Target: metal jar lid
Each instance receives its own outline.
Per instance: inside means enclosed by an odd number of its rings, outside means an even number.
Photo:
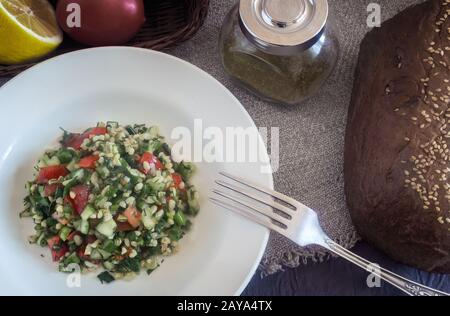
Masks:
[[[310,47],[320,38],[326,23],[328,15],[328,4],[327,0],[241,0],[239,8],[240,22],[241,27],[245,35],[256,45],[260,48],[270,53],[279,54],[290,54],[304,50]]]

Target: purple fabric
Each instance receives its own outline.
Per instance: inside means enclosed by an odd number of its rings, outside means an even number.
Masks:
[[[255,275],[242,295],[249,296],[304,295],[308,296],[319,295],[324,296],[333,295],[356,296],[371,296],[404,295],[401,291],[390,285],[383,282],[381,288],[368,288],[366,284],[367,272],[340,258],[334,258],[330,260],[322,263],[313,263],[293,269],[285,269],[285,271],[274,274],[261,279],[259,272]],[[428,273],[394,262],[381,253],[364,242],[360,242],[354,247],[353,251],[365,258],[382,266],[398,274],[415,281],[428,286],[445,292],[450,293],[450,275],[444,275]]]

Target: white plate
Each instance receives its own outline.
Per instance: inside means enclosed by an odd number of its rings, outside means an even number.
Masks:
[[[240,294],[254,273],[261,258],[268,240],[268,231],[239,217],[213,206],[207,199],[218,171],[223,170],[245,177],[268,187],[273,187],[272,175],[260,173],[260,163],[199,163],[197,173],[193,180],[201,195],[201,209],[192,229],[182,240],[179,253],[166,259],[162,266],[149,276],[144,273],[132,281],[118,281],[108,285],[101,285],[96,278],[96,272],[82,276],[80,288],[68,287],[66,283],[67,275],[58,272],[56,264],[52,263],[48,250],[28,243],[26,239],[33,231],[30,219],[20,220],[18,215],[22,208],[22,200],[25,195],[24,182],[32,177],[34,164],[43,151],[60,135],[59,126],[74,131],[80,131],[100,121],[114,120],[124,123],[146,123],[160,126],[162,133],[168,138],[173,127],[182,126],[192,127],[194,118],[202,118],[204,126],[240,126],[245,127],[254,126],[253,121],[237,99],[222,85],[206,73],[186,62],[162,53],[141,49],[115,47],[90,49],[64,55],[42,63],[21,74],[0,89],[0,104],[2,112],[0,119],[0,234],[2,254],[0,262],[0,294],[55,295],[227,295]]]

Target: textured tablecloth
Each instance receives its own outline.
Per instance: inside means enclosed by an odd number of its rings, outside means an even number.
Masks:
[[[276,190],[298,199],[318,212],[324,230],[335,240],[347,247],[353,246],[358,239],[346,206],[343,188],[343,158],[344,136],[348,104],[350,99],[354,68],[356,64],[359,44],[364,35],[369,29],[366,23],[369,0],[329,0],[330,4],[331,17],[334,21],[341,48],[339,62],[333,74],[319,95],[300,105],[290,107],[271,104],[262,101],[233,85],[226,76],[221,66],[218,53],[218,36],[224,16],[235,2],[234,0],[212,0],[207,22],[193,39],[167,52],[193,63],[215,77],[232,91],[242,103],[254,120],[257,126],[266,127],[280,127],[280,168],[274,175]],[[261,265],[262,272],[271,273],[279,270],[282,266],[295,267],[309,259],[316,261],[326,259],[327,253],[317,247],[301,248],[277,234],[272,234]],[[414,0],[377,0],[381,7],[383,20],[412,4],[420,1]]]

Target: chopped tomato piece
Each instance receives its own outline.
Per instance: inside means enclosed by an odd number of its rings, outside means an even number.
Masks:
[[[171,175],[174,183],[174,186],[177,188],[179,188],[180,184],[184,181],[183,180],[180,174],[176,173],[172,173]]]
[[[58,262],[69,250],[68,246],[66,244],[62,244],[60,248],[57,250],[53,250],[51,251],[52,255],[52,258],[54,262]]]
[[[80,149],[84,139],[82,136],[82,134],[74,133],[75,134],[71,134],[65,141],[63,145],[68,148],[72,148],[76,150]]]
[[[124,222],[120,221],[118,221],[118,218],[119,214],[118,214],[114,216],[114,219],[117,225],[117,231],[122,232],[126,232],[131,231],[135,229],[134,227],[130,225],[128,221]]]
[[[80,160],[78,164],[79,164],[80,168],[91,169],[95,169],[95,165],[98,160],[99,160],[99,156],[95,155],[90,155],[92,156],[87,156],[81,159]]]
[[[64,204],[69,206],[73,208],[71,209],[75,209],[74,203],[72,199],[68,196],[67,195],[64,199]]]
[[[89,191],[89,187],[85,185],[77,185],[70,190],[71,193],[72,191],[75,195],[73,199],[69,194],[68,199],[71,203],[75,211],[80,215],[84,210],[88,202],[90,192]]]
[[[95,227],[103,221],[100,219],[94,219],[90,218],[89,221],[90,227]]]
[[[72,241],[73,240],[75,236],[78,236],[76,235],[80,236],[80,232],[76,231],[74,231],[70,233],[67,238],[68,241]]]
[[[135,207],[128,207],[123,213],[124,216],[127,217],[128,222],[133,228],[137,228],[139,226],[142,215],[141,214]]]
[[[156,170],[161,170],[163,167],[162,163],[160,161],[156,156],[149,152],[145,152],[141,157],[140,160],[140,164],[141,164],[140,168],[139,168],[142,173],[147,174],[149,173],[149,170],[145,168],[144,167],[144,162],[146,162],[151,166],[153,164]]]
[[[49,166],[41,168],[38,175],[37,179],[37,183],[40,184],[44,184],[48,182],[50,180],[57,179],[62,176],[66,176],[69,172],[68,171],[64,165],[57,165],[53,166]]]
[[[56,262],[60,260],[68,251],[68,247],[65,243],[61,243],[61,240],[59,236],[55,236],[47,240],[47,242],[52,254],[52,260]]]
[[[90,129],[81,135],[85,136],[85,138],[89,138],[93,136],[103,135],[107,133],[107,128],[105,127],[95,127]]]
[[[90,244],[94,243],[97,239],[95,235],[88,235],[86,239],[86,244]]]
[[[67,225],[69,222],[67,219],[63,218],[59,218],[58,221],[60,223],[63,225]]]
[[[61,241],[60,237],[59,236],[55,236],[50,238],[47,240],[47,243],[50,249],[52,250],[54,246],[58,245]]]
[[[64,144],[66,147],[70,147],[76,150],[79,150],[84,140],[93,136],[103,135],[107,133],[107,128],[105,127],[96,127],[88,130],[82,134],[77,134],[75,133],[70,135],[68,139],[66,140]]]
[[[77,251],[77,255],[80,259],[85,260],[89,259],[89,256],[88,256],[84,254],[86,248],[87,247],[83,245],[83,246],[80,247]]]
[[[121,261],[125,259],[125,256],[119,255],[115,255],[113,258],[118,261]]]
[[[46,184],[44,188],[44,194],[46,197],[53,196],[56,192],[61,186],[61,184],[57,183],[53,183],[55,184]]]
[[[122,232],[126,232],[134,230],[135,228],[128,223],[129,222],[124,222],[116,221],[117,227],[117,231]]]

